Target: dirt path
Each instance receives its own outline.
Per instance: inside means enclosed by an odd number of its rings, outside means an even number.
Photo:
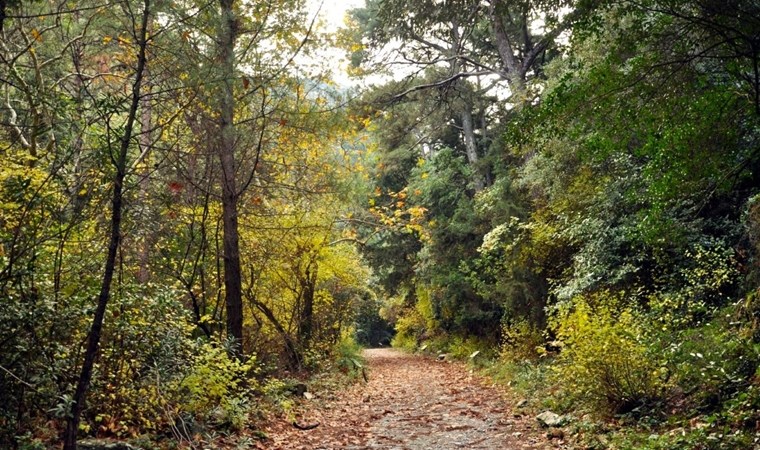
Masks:
[[[390,349],[373,349],[364,352],[370,368],[369,383],[360,383],[331,400],[314,399],[314,407],[298,419],[304,424],[319,422],[321,426],[307,431],[299,430],[283,421],[274,424],[266,431],[269,437],[266,448],[279,449],[411,449],[415,450],[474,449],[560,449],[558,441],[550,442],[532,417],[520,416],[498,392],[460,365],[403,353]]]

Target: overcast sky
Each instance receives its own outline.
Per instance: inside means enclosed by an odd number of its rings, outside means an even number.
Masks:
[[[320,15],[325,20],[329,30],[332,31],[343,25],[344,16],[347,10],[364,5],[364,0],[325,0],[322,2],[318,0],[307,0],[307,4],[309,9],[312,13],[316,12],[321,2],[322,5]]]
[[[360,7],[364,5],[364,0],[307,0],[307,8],[311,19],[319,9],[319,16],[324,22],[323,31],[334,32],[339,28],[344,27],[344,20],[346,12],[350,9]],[[355,85],[356,81],[350,80],[346,73],[347,62],[345,58],[344,51],[335,49],[322,49],[319,56],[320,62],[328,65],[332,69],[334,81],[340,85],[346,86]]]

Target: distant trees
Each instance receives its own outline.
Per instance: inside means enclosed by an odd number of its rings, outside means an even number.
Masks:
[[[367,214],[381,221],[396,218],[402,222],[394,231],[373,232],[363,251],[392,296],[400,293],[411,315],[420,287],[430,292],[435,329],[425,330],[426,335],[471,336],[470,318],[490,340],[497,340],[500,328],[524,320],[541,329],[553,307],[608,289],[627,292],[631,302],[647,305],[652,296],[675,295],[723,304],[719,297],[739,294],[740,277],[711,288],[689,284],[683,275],[703,263],[693,258],[702,251],[743,253],[742,214],[756,193],[756,76],[757,4],[741,1],[724,4],[699,0],[692,2],[418,2],[371,2],[354,13],[354,61],[367,71],[383,65],[409,69],[406,79],[394,80],[365,94],[362,112],[374,121],[379,152],[375,175],[376,191]],[[411,209],[425,211],[412,220]]]
[[[480,240],[490,223],[526,213],[524,201],[505,180],[521,160],[516,149],[504,151],[501,137],[523,109],[535,106],[545,85],[544,66],[559,54],[570,29],[594,11],[595,2],[511,2],[490,1],[416,2],[369,2],[365,8],[353,11],[355,44],[353,61],[366,70],[402,70],[410,74],[400,81],[393,81],[364,97],[369,110],[377,112],[381,153],[378,171],[379,202],[395,203],[385,195],[403,192],[409,196],[409,204],[426,208],[428,221],[442,226],[429,229],[429,239],[421,246],[407,245],[405,257],[392,259],[398,266],[393,272],[407,272],[406,278],[421,277],[433,288],[437,313],[450,318],[442,322],[450,330],[479,330],[496,337],[501,314],[500,302],[485,299],[491,295],[468,279]],[[371,260],[387,260],[389,255],[374,257],[413,238],[409,235],[383,233],[364,247]],[[547,285],[540,277],[516,281],[529,300],[517,302],[540,312]],[[492,218],[489,210],[478,202],[477,197],[507,195],[500,200],[498,216]],[[417,261],[415,255],[422,247],[425,257]],[[402,214],[407,205],[396,208]],[[459,155],[467,161],[462,166]]]

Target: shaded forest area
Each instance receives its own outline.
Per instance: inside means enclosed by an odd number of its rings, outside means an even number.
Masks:
[[[0,11],[0,447],[76,449],[78,437],[133,439],[145,446],[193,448],[256,438],[256,423],[272,413],[288,414],[305,378],[362,372],[357,345],[386,342],[413,351],[432,350],[466,358],[525,398],[535,411],[549,409],[573,417],[571,435],[578,448],[754,448],[760,428],[760,199],[760,3],[756,0],[372,0],[348,13],[345,28],[329,34],[302,0],[134,1],[1,0]],[[338,48],[350,57],[350,75],[370,86],[359,89],[336,85],[323,52]]]

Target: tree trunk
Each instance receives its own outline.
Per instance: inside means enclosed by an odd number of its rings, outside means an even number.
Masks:
[[[461,114],[462,126],[467,158],[469,163],[473,170],[473,183],[474,181],[476,191],[481,191],[485,186],[485,182],[480,170],[478,163],[479,159],[475,137],[473,120],[471,107],[468,103],[462,110]]]
[[[308,266],[303,277],[300,281],[301,287],[301,297],[303,301],[303,305],[300,313],[299,322],[299,341],[301,348],[307,348],[312,337],[313,332],[314,312],[314,306],[315,294],[318,270],[316,263],[314,263],[314,267]]]
[[[526,90],[525,75],[522,70],[522,65],[514,51],[513,45],[504,27],[501,16],[497,10],[499,1],[493,0],[489,7],[489,13],[494,39],[498,53],[502,63],[502,77],[507,80],[512,94],[512,101],[517,108],[521,107],[526,99]]]
[[[480,191],[486,186],[478,164],[479,158],[475,136],[472,112],[473,107],[469,88],[461,80],[457,82],[462,93],[462,103],[460,115],[467,159],[469,164],[472,169],[474,186],[476,191]],[[461,42],[458,20],[454,19],[452,22],[450,31],[453,43],[452,47],[449,50],[452,56],[456,56],[459,47]],[[450,64],[451,73],[455,74],[463,70],[462,63],[459,58],[452,58]]]
[[[132,90],[132,97],[127,120],[121,140],[119,152],[116,158],[116,172],[114,178],[111,213],[111,231],[106,262],[97,306],[88,336],[85,357],[73,399],[71,413],[67,421],[63,436],[64,450],[77,450],[77,433],[81,414],[83,410],[99,345],[105,313],[110,296],[111,285],[115,269],[116,258],[121,238],[121,230],[123,187],[127,165],[127,155],[140,100],[140,91],[146,60],[147,34],[147,28],[150,11],[150,0],[144,0],[144,8],[141,25],[136,75]]]
[[[236,166],[235,155],[236,137],[234,123],[234,97],[233,92],[235,63],[234,58],[234,48],[237,31],[237,25],[233,9],[234,0],[220,0],[221,12],[221,23],[219,33],[219,56],[223,81],[220,96],[220,130],[218,154],[220,159],[222,181],[223,233],[224,281],[225,286],[226,320],[228,338],[232,339],[237,348],[235,353],[239,357],[243,357],[243,328],[242,283],[239,244],[238,219],[238,195],[236,181]]]

